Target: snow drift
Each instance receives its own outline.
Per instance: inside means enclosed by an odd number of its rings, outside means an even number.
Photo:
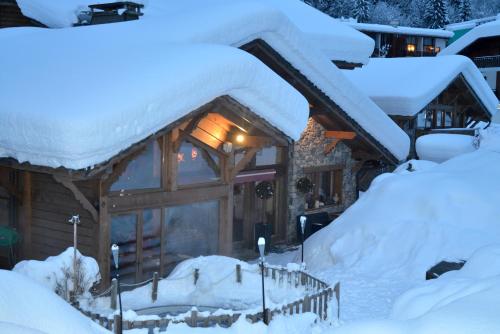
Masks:
[[[416,145],[416,151],[418,156],[422,159],[439,163],[443,162],[459,155],[472,152],[476,150],[476,138],[468,135],[450,134],[429,134],[417,138]]]
[[[499,129],[490,127],[483,135],[485,146],[475,152],[459,156],[434,167],[409,173],[391,174],[383,174],[374,180],[369,190],[335,222],[306,240],[305,258],[309,268],[315,271],[334,265],[337,271],[356,270],[367,275],[379,276],[399,274],[409,279],[424,279],[426,270],[441,260],[458,260],[470,258],[473,252],[484,245],[500,242],[500,225],[497,220],[500,215],[500,153],[500,149],[493,135]]]
[[[37,334],[41,333],[52,334],[85,334],[110,333],[87,318],[54,293],[28,278],[15,272],[0,270],[0,331],[3,333],[16,333]]]

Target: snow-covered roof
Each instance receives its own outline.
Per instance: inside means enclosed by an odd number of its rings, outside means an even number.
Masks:
[[[26,38],[9,42],[10,47],[0,56],[1,61],[10,64],[0,77],[0,156],[9,157],[39,165],[54,167],[62,166],[74,169],[85,168],[104,161],[212,100],[223,95],[229,95],[294,139],[298,139],[308,119],[308,103],[302,95],[255,58],[238,49],[214,45],[178,45],[166,44],[148,45],[137,43],[108,46],[104,40],[90,49],[83,41],[84,34],[70,34],[66,31],[36,31],[36,39]]]
[[[361,31],[365,31],[387,33],[407,35],[444,38],[448,39],[452,37],[454,33],[450,31],[442,29],[436,29],[420,28],[400,26],[395,26],[378,24],[362,23],[355,22],[351,21],[345,21],[348,25],[356,29]]]
[[[450,55],[457,54],[480,38],[484,38],[496,36],[500,36],[500,20],[496,20],[491,22],[480,25],[471,30],[458,39],[440,52],[438,56],[446,55]]]
[[[329,16],[299,0],[245,0],[249,2],[259,2],[278,9],[284,13],[301,31],[307,35],[308,39],[326,54],[332,60],[366,64],[374,48],[374,41],[365,35],[352,28],[345,26]],[[24,15],[33,18],[51,28],[57,28],[70,27],[77,22],[77,14],[83,10],[88,10],[87,6],[96,2],[96,0],[73,0],[57,1],[35,0],[19,0],[18,4]],[[175,12],[181,12],[185,10],[195,10],[199,3],[193,7],[186,5],[180,0],[178,4],[172,1],[152,0],[146,1],[136,1],[145,4],[145,15],[140,20],[147,20],[151,16],[168,16]]]
[[[219,95],[230,95],[294,139],[304,129],[306,114],[305,99],[254,58],[236,49],[205,44],[219,44],[236,47],[256,39],[264,40],[322,91],[397,159],[403,160],[409,151],[409,138],[382,110],[358,89],[320,52],[316,49],[281,11],[255,1],[206,1],[186,0],[181,2],[156,2],[155,6],[168,9],[169,16],[151,14],[149,19],[112,24],[63,29],[16,28],[0,30],[0,43],[10,46],[0,54],[0,62],[9,64],[0,77],[0,124],[9,124],[0,134],[1,155],[36,164],[53,167],[82,168],[101,162]]]
[[[377,58],[371,59],[369,64],[363,68],[350,71],[344,71],[345,75],[389,115],[413,116],[420,111],[446,88],[457,76],[461,74],[485,108],[491,115],[495,114],[498,101],[481,74],[471,60],[463,56],[447,56],[445,57],[416,57],[394,58]]]

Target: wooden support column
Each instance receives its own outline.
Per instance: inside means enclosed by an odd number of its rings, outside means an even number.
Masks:
[[[232,256],[233,236],[233,222],[234,216],[233,212],[234,208],[234,178],[232,178],[232,167],[234,164],[234,151],[227,158],[223,159],[222,174],[224,182],[228,184],[228,196],[221,201],[220,219],[219,234],[219,250],[221,255]]]
[[[101,284],[105,287],[109,286],[110,280],[110,229],[111,225],[110,220],[110,216],[108,213],[108,192],[104,185],[102,180],[99,185],[99,211],[98,232],[99,230],[98,239],[98,262],[100,270],[102,282]]]
[[[23,183],[23,187],[22,194],[23,199],[22,206],[20,206],[19,226],[22,236],[21,258],[26,259],[31,258],[32,254],[32,234],[31,230],[32,222],[32,176],[31,172],[26,171],[22,173]]]

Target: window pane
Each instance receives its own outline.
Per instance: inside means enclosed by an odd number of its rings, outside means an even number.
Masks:
[[[452,116],[451,112],[445,112],[445,127],[451,127],[452,125]]]
[[[111,191],[115,191],[135,189],[140,189],[159,188],[161,184],[161,145],[160,140],[155,140],[145,148],[143,152],[128,164],[124,172],[119,178],[111,187]]]
[[[110,238],[111,244],[116,244],[120,247],[119,254],[119,268],[120,278],[125,282],[134,282],[136,275],[136,240],[137,236],[136,234],[137,220],[135,214],[125,215],[113,216],[111,222],[111,234]],[[111,276],[115,278],[116,272],[112,256],[111,259]]]
[[[322,172],[320,175],[319,199],[320,203],[327,205],[332,196],[332,190],[331,188],[333,180],[332,176],[332,172],[327,171],[329,172]]]
[[[165,256],[166,267],[164,273],[168,274],[173,269],[177,263],[190,258],[205,255],[218,254],[219,209],[219,201],[210,201],[208,202],[194,203],[181,206],[169,207],[165,209],[165,218],[164,222],[166,231]]]
[[[440,111],[436,111],[436,127],[442,127],[442,112]]]
[[[142,254],[143,260],[143,280],[150,279],[155,271],[160,272],[161,238],[161,209],[145,209],[143,212],[143,250]]]
[[[215,154],[211,153],[204,149],[196,146],[189,142],[186,141],[182,143],[177,156],[178,166],[177,184],[182,185],[206,182],[216,181],[220,179],[220,158]]]
[[[276,146],[271,146],[273,147],[267,147],[262,149],[256,153],[256,164],[257,166],[270,165],[276,164],[280,162],[278,158],[279,151]]]
[[[426,113],[426,128],[432,128],[433,124],[433,111],[431,110],[427,110]]]
[[[417,127],[419,128],[423,128],[425,127],[425,123],[426,119],[425,120],[426,114],[423,112],[419,112],[417,116]]]

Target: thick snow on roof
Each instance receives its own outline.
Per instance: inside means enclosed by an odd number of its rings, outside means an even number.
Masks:
[[[468,46],[475,42],[477,40],[481,38],[491,37],[500,35],[500,20],[496,20],[494,21],[480,25],[471,30],[451,44],[440,52],[438,56],[448,55],[452,55],[457,54]]]
[[[12,65],[0,77],[0,117],[11,120],[24,117],[26,121],[40,118],[40,122],[30,122],[15,130],[11,127],[0,133],[3,150],[2,155],[37,164],[81,168],[100,162],[200,105],[221,94],[229,94],[258,113],[294,139],[304,128],[305,101],[254,58],[236,50],[212,46],[166,46],[170,43],[207,43],[239,46],[256,39],[263,39],[328,96],[396,158],[402,160],[408,155],[409,137],[367,97],[342,75],[329,59],[316,49],[285,15],[278,10],[255,1],[231,1],[215,0],[202,2],[185,0],[181,2],[155,2],[154,6],[164,8],[162,15],[150,5],[150,19],[122,23],[54,30],[28,28],[22,33],[0,35],[0,40],[10,48],[0,55],[0,59]],[[80,120],[75,133],[64,120],[74,123],[71,117]],[[38,135],[18,136],[19,131],[28,134],[34,131]],[[33,148],[20,141],[33,140]],[[107,141],[100,140],[99,133],[106,134]],[[146,112],[151,116],[138,118]],[[25,99],[29,95],[38,99]]]
[[[349,27],[307,4],[299,0],[258,0],[278,8],[285,13],[288,17],[300,30],[306,34],[307,38],[321,49],[330,59],[356,63],[367,64],[370,56],[373,52],[375,44],[371,38],[353,28]]]
[[[366,64],[374,49],[374,41],[370,38],[354,29],[341,24],[334,19],[299,0],[246,0],[250,2],[257,1],[279,9],[319,48],[331,59],[356,63]],[[57,1],[35,0],[19,0],[18,3],[24,15],[33,18],[51,28],[57,28],[70,27],[77,22],[77,14],[83,10],[88,10],[87,6],[97,2],[93,0],[73,0]],[[135,1],[145,4],[145,15],[140,20],[146,20],[152,15],[163,16],[178,10],[192,10],[200,6],[200,2],[193,7],[185,6],[181,0],[179,5],[171,1],[151,0],[147,1]]]
[[[308,103],[299,93],[256,59],[242,51],[224,46],[194,45],[175,46],[167,44],[147,46],[137,43],[109,46],[104,42],[89,49],[83,40],[64,31],[38,31],[36,39],[26,38],[9,42],[11,46],[0,57],[1,61],[11,64],[2,74],[0,81],[0,156],[9,157],[39,165],[54,167],[62,166],[74,169],[85,168],[104,161],[220,95],[230,95],[293,138],[298,138],[308,119]]]
[[[475,65],[468,58],[461,56],[448,56],[446,57],[416,57],[394,58],[377,58],[371,59],[369,64],[363,68],[350,71],[344,71],[345,75],[389,115],[413,116],[420,111],[446,88],[461,73],[480,101],[491,115],[495,114],[498,101]]]
[[[348,25],[356,29],[361,31],[365,31],[387,33],[409,35],[423,36],[430,37],[451,38],[454,33],[443,29],[436,29],[420,28],[400,26],[395,26],[378,24],[362,23],[355,22],[349,21],[345,21]]]

